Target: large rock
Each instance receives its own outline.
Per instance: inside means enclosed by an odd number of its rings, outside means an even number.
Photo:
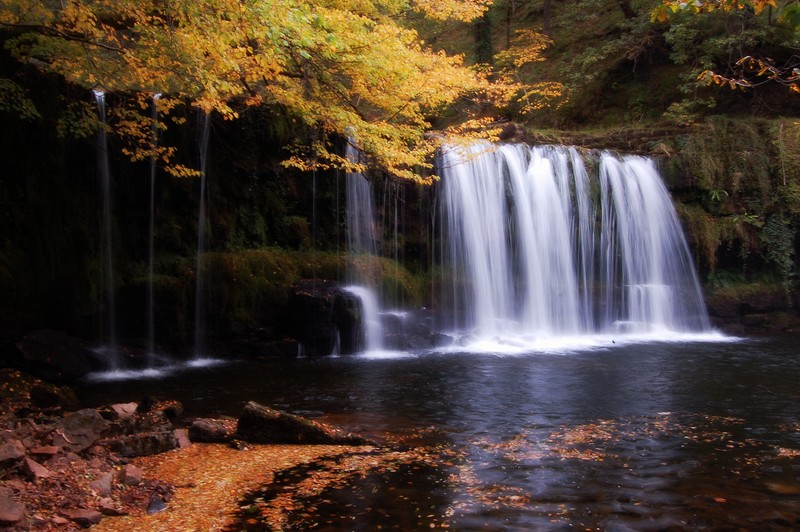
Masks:
[[[94,409],[84,409],[73,413],[65,417],[58,422],[53,432],[53,444],[75,452],[83,451],[96,442],[109,427],[108,422]]]
[[[279,444],[319,444],[342,445],[369,445],[369,441],[362,437],[344,432],[308,419],[264,406],[251,401],[244,408],[238,420],[236,437],[252,443]]]
[[[26,371],[49,382],[61,384],[79,379],[91,371],[91,365],[94,355],[76,340],[62,332],[42,330],[31,332],[15,345],[22,356],[21,363]]]

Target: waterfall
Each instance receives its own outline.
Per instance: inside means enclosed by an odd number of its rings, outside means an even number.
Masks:
[[[466,148],[450,147],[442,151],[440,195],[444,304],[451,306],[450,329],[469,331],[480,337],[517,336],[536,338],[598,334],[681,332],[703,332],[711,329],[690,254],[669,195],[651,159],[633,156],[619,157],[604,152],[598,161],[599,171],[591,174],[575,149],[555,147],[535,147],[478,143]]]
[[[119,355],[116,326],[115,282],[114,278],[112,236],[112,200],[111,185],[106,128],[106,111],[105,94],[101,91],[94,91],[95,98],[100,126],[97,133],[97,166],[101,181],[102,209],[103,258],[104,266],[104,284],[106,311],[108,344],[103,350],[108,357],[110,368],[115,371],[120,367]]]
[[[362,256],[374,257],[377,252],[377,238],[374,223],[372,193],[369,181],[361,172],[347,172],[345,177],[346,203],[347,250],[355,258]],[[358,162],[360,155],[358,149],[349,141],[346,148],[346,157],[349,161]],[[350,272],[352,281],[364,282],[358,271]]]
[[[204,257],[206,248],[207,200],[207,161],[210,133],[210,115],[204,111],[201,115],[201,122],[199,145],[200,173],[197,242],[196,273],[195,311],[194,350],[194,359],[205,359],[205,312]]]
[[[377,254],[377,237],[373,210],[372,193],[370,183],[361,172],[347,172],[345,176],[347,247],[352,263],[347,273],[348,281],[359,285],[345,288],[360,299],[362,308],[362,320],[366,337],[365,348],[369,351],[382,349],[382,332],[379,313],[379,304],[374,290],[368,287],[377,277],[373,261]],[[349,161],[358,162],[360,154],[352,141],[348,141],[345,155]]]
[[[370,352],[381,350],[383,346],[383,331],[380,319],[380,315],[378,302],[373,291],[362,286],[350,286],[343,289],[358,297],[361,303],[361,320],[363,325],[364,339],[363,351]]]
[[[151,144],[153,152],[150,158],[150,193],[149,216],[149,243],[148,266],[147,303],[147,312],[146,316],[147,322],[148,348],[147,354],[148,360],[148,366],[152,367],[155,359],[155,348],[154,283],[154,262],[155,258],[154,249],[155,217],[155,192],[157,164],[158,130],[158,101],[161,95],[157,93],[153,95],[152,110]]]

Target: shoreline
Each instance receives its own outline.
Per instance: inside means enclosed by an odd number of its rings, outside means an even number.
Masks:
[[[167,482],[174,486],[173,496],[163,511],[148,515],[146,509],[124,516],[105,518],[92,529],[102,532],[189,530],[218,531],[230,526],[234,520],[241,501],[251,492],[270,483],[277,472],[300,465],[357,451],[363,452],[371,449],[363,447],[327,445],[300,445],[254,444],[239,450],[225,444],[195,443],[188,447],[150,456],[133,459],[133,463],[142,468],[145,477]]]

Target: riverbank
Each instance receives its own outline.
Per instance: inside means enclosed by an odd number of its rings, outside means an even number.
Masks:
[[[237,503],[253,489],[268,484],[276,471],[344,455],[372,453],[375,444],[359,436],[345,433],[330,426],[248,401],[237,418],[186,418],[182,404],[175,400],[159,401],[147,396],[136,402],[106,404],[95,408],[78,408],[76,397],[69,388],[56,386],[16,370],[0,369],[0,527],[4,530],[75,530],[99,525],[101,530],[176,530],[191,525],[192,529],[218,530],[227,525],[238,508]]]

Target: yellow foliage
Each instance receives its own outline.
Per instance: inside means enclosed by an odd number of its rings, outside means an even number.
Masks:
[[[463,59],[425,48],[416,32],[402,25],[402,16],[413,10],[431,17],[468,20],[482,14],[491,0],[253,0],[245,2],[238,0],[70,0],[62,3],[45,0],[0,0],[0,25],[17,35],[7,42],[15,56],[91,89],[139,93],[138,111],[148,107],[144,99],[157,92],[167,95],[158,105],[162,129],[175,101],[185,101],[230,120],[236,119],[244,106],[279,105],[314,131],[322,141],[297,149],[287,164],[304,169],[323,168],[344,164],[332,153],[327,139],[332,135],[354,135],[374,165],[402,178],[419,179],[436,144],[424,134],[430,127],[426,117],[462,98],[492,99],[510,90],[503,76],[496,82],[463,65]],[[149,146],[151,121],[144,112],[118,108],[113,125],[116,133],[126,138],[125,151],[134,160],[156,155],[166,162],[173,152]],[[511,62],[535,60],[534,48]]]

